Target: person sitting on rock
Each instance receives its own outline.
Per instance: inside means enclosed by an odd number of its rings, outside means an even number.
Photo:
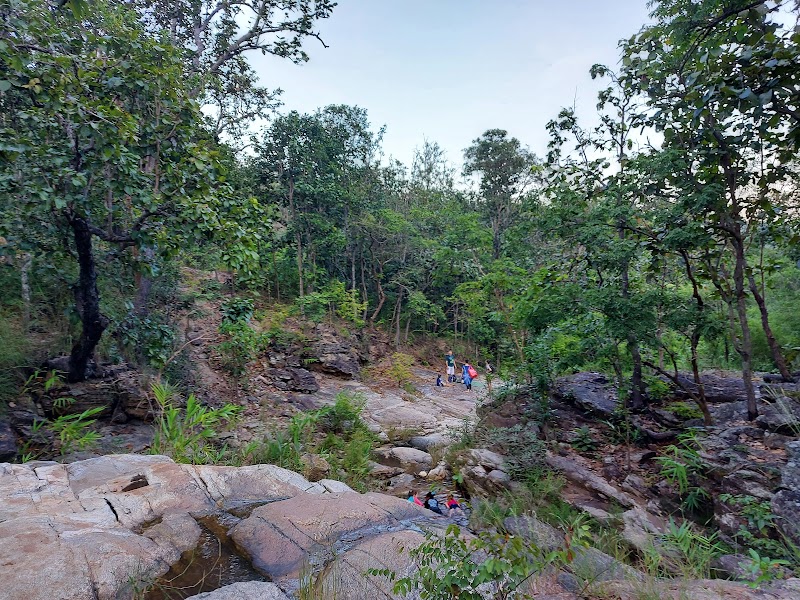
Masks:
[[[425,505],[419,498],[415,490],[410,490],[409,493],[408,502],[421,506]]]
[[[444,385],[440,374],[437,374],[436,385],[438,387],[443,387]]]
[[[459,503],[454,497],[452,493],[448,493],[446,501],[446,505],[449,511],[449,517],[459,513],[463,514],[463,509]]]
[[[438,514],[442,515],[443,513],[441,509],[437,500],[432,492],[427,492],[425,500],[424,507]]]

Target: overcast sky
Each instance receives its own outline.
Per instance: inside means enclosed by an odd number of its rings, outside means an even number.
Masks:
[[[300,66],[269,56],[250,56],[264,86],[284,89],[282,111],[310,112],[329,104],[348,104],[366,107],[374,130],[385,124],[384,152],[410,165],[415,149],[426,139],[438,142],[446,151],[451,162],[460,165],[463,149],[488,128],[504,128],[541,156],[545,153],[547,139],[545,124],[564,106],[576,105],[580,114],[591,120],[598,86],[587,73],[592,64],[617,65],[619,58],[618,41],[636,33],[647,20],[646,0],[359,0],[340,0],[331,18],[318,24],[327,49],[314,40],[305,42],[311,61]]]

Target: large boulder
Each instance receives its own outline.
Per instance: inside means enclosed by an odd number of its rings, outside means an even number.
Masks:
[[[559,378],[555,381],[554,392],[557,396],[566,401],[571,402],[585,411],[593,413],[603,417],[611,417],[618,408],[618,401],[616,389],[612,382],[603,374],[591,372],[583,372]]]
[[[387,528],[398,528],[403,520],[427,517],[434,514],[404,499],[373,493],[363,494],[343,493],[320,496],[314,498],[298,497],[257,507],[249,517],[235,525],[230,532],[230,536],[240,550],[247,555],[258,570],[276,581],[298,578],[303,564],[319,564],[332,553],[339,539],[344,538],[353,539],[373,537]]]
[[[296,473],[271,465],[228,467],[181,465],[164,456],[111,455],[65,465],[51,462],[33,462],[22,465],[0,463],[0,591],[0,597],[31,600],[107,600],[125,597],[166,573],[187,551],[195,550],[202,535],[198,520],[205,522],[212,517],[229,528],[255,507],[281,507],[273,520],[247,520],[257,536],[259,529],[278,531],[272,521],[290,526],[299,538],[323,540],[322,532],[358,531],[362,537],[379,533],[381,526],[406,527],[406,518],[419,517],[426,512],[405,501],[378,494],[360,496],[339,482],[325,480],[314,484]],[[304,518],[317,509],[333,514],[335,505],[342,511],[334,519],[316,514],[308,523]],[[293,549],[281,537],[277,548]],[[335,501],[320,500],[335,497]]]
[[[376,455],[380,457],[380,461],[385,465],[402,468],[405,472],[417,475],[422,471],[426,471],[430,469],[432,465],[432,459],[431,455],[424,451],[408,447],[394,447],[390,448],[384,448],[376,450]]]
[[[319,385],[311,372],[305,369],[296,367],[288,367],[284,368],[269,369],[268,374],[273,380],[273,385],[278,389],[286,391],[296,391],[306,393],[313,393],[319,390]]]
[[[318,340],[313,343],[311,355],[317,362],[315,366],[324,372],[336,375],[344,375],[350,377],[356,377],[360,371],[359,352],[352,344],[334,331],[318,326]]]
[[[405,595],[395,595],[392,589],[394,583],[387,578],[367,574],[369,569],[381,569],[390,568],[398,578],[408,577],[415,569],[415,564],[408,551],[423,543],[426,537],[420,532],[408,530],[386,532],[360,542],[337,557],[335,561],[325,568],[315,585],[315,590],[321,598],[345,598],[349,600],[402,599]]]

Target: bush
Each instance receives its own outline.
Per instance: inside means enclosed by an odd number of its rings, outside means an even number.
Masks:
[[[226,340],[216,346],[221,356],[223,368],[235,376],[242,376],[246,371],[248,363],[255,359],[259,354],[265,350],[269,342],[268,336],[257,332],[245,322],[223,322],[220,326],[220,332],[227,336]]]
[[[223,303],[220,309],[223,317],[223,323],[248,323],[253,316],[254,308],[252,299],[236,297],[238,298],[232,298]]]
[[[414,358],[408,354],[397,352],[392,355],[391,359],[392,363],[387,373],[390,377],[398,382],[398,386],[402,387],[406,384],[410,382],[413,376],[410,369],[414,362]]]
[[[175,390],[169,384],[152,384],[152,391],[160,410],[156,423],[154,439],[151,449],[151,454],[165,454],[171,457],[177,462],[200,464],[218,461],[223,455],[214,444],[218,430],[232,426],[241,411],[241,407],[227,404],[217,410],[201,405],[193,394],[188,397],[185,410],[174,405]]]

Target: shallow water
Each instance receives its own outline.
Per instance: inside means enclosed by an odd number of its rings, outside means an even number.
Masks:
[[[242,581],[266,581],[265,577],[255,571],[249,561],[237,553],[233,544],[227,536],[227,531],[239,520],[224,513],[198,519],[201,530],[201,534],[197,548],[184,554],[178,562],[172,566],[169,572],[157,580],[144,596],[144,600],[181,600],[196,594],[215,590],[226,585]]]

